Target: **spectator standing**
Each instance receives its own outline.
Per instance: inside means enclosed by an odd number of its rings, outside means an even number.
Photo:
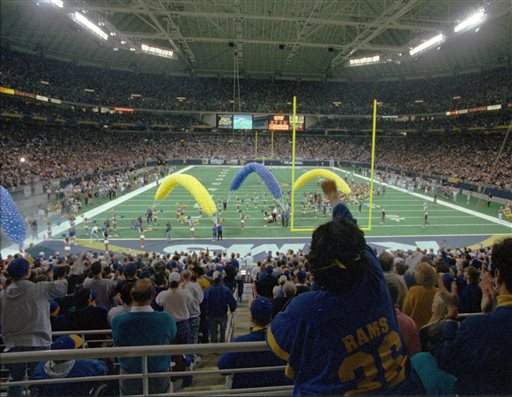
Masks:
[[[165,311],[170,314],[172,318],[176,321],[177,331],[175,339],[175,344],[186,344],[189,342],[190,334],[190,308],[194,303],[192,296],[189,290],[184,288],[180,288],[181,275],[177,272],[172,272],[169,278],[169,289],[161,292],[156,296],[155,302]]]
[[[201,310],[200,308],[204,298],[204,294],[203,290],[196,280],[195,276],[189,270],[185,270],[182,274],[183,283],[182,288],[188,292],[192,298],[189,302],[189,311],[190,315],[189,324],[190,330],[189,339],[188,343],[193,344],[198,344],[198,337],[200,321]]]
[[[176,322],[167,312],[154,312],[151,305],[154,295],[154,288],[149,278],[136,281],[131,293],[133,302],[130,312],[116,317],[112,320],[112,333],[114,345],[121,346],[168,345],[174,343],[176,332]],[[171,362],[170,354],[148,358],[148,372],[165,372],[170,370]],[[142,369],[140,356],[131,358],[119,358],[121,373],[140,373]],[[167,392],[170,385],[169,377],[149,378],[149,393],[154,394]],[[137,379],[121,380],[121,387],[123,394],[142,394],[142,381]]]
[[[7,272],[12,282],[6,289],[0,292],[0,324],[2,332],[3,341],[5,345],[5,352],[18,352],[48,349],[52,342],[52,332],[50,318],[50,299],[62,297],[67,293],[67,282],[64,278],[66,272],[60,272],[60,279],[53,281],[45,281],[34,283],[28,280],[31,270],[27,260],[21,257],[13,260],[7,267]],[[35,364],[23,364],[7,365],[12,381],[19,381],[23,379],[28,369],[32,370]],[[17,397],[22,395],[22,387],[15,386],[8,389],[8,397]]]
[[[97,261],[91,265],[91,277],[86,278],[83,283],[83,286],[92,290],[95,296],[95,301],[97,306],[106,309],[107,311],[111,308],[113,303],[112,299],[115,292],[115,282],[109,279],[104,279],[102,276],[103,267],[101,262]]]
[[[208,321],[208,329],[211,343],[225,342],[225,336],[227,324],[227,316],[228,310],[232,313],[236,310],[237,304],[231,291],[222,284],[222,274],[218,271],[213,272],[213,285],[206,290],[204,298],[206,313]]]
[[[381,268],[371,248],[366,245],[363,232],[358,228],[348,209],[339,201],[334,212],[338,214],[332,221],[318,227],[313,233],[308,261],[319,290],[303,294],[293,299],[286,309],[275,317],[267,334],[267,342],[274,353],[288,363],[285,373],[294,380],[294,395],[344,395],[352,392],[369,393],[417,394],[423,391],[420,381],[410,369],[410,364],[401,341],[399,329]],[[362,362],[367,362],[364,369],[360,371]],[[385,357],[383,363],[379,357]]]

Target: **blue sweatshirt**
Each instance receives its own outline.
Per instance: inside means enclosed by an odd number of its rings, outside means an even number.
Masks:
[[[303,293],[293,299],[286,309],[273,319],[267,334],[267,342],[274,353],[280,358],[288,363],[286,374],[295,381],[293,396],[326,395],[348,395],[357,393],[374,394],[418,394],[424,390],[412,370],[402,340],[382,269],[372,250],[367,246],[364,253],[369,266],[361,281],[349,290],[337,293],[321,290]],[[341,202],[333,209],[333,218],[353,219],[351,213]]]
[[[231,312],[235,311],[237,307],[237,303],[230,290],[221,283],[210,287],[205,291],[204,298],[206,313],[209,317],[213,317],[217,318],[226,316],[228,308]]]
[[[498,296],[498,306],[494,312],[480,316],[471,317],[464,320],[459,329],[457,321],[447,321],[442,330],[442,343],[433,353],[442,369],[451,373],[458,378],[456,385],[457,394],[472,394],[485,395],[512,394],[512,295]]]
[[[285,366],[285,361],[281,360],[270,351],[262,351],[260,352],[238,352],[226,353],[221,356],[218,362],[219,369],[233,369],[262,367]],[[232,389],[240,388],[261,387],[270,386],[291,385],[292,383],[285,375],[283,370],[254,373],[238,373],[233,375]],[[234,342],[245,342],[264,341],[266,334],[266,328],[254,328],[251,333],[234,338]]]

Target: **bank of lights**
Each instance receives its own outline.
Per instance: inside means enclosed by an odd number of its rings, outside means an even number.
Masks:
[[[436,47],[443,43],[444,42],[446,37],[442,34],[438,34],[424,42],[413,48],[408,52],[412,56],[416,55],[431,48]]]
[[[377,55],[372,57],[367,57],[351,59],[349,61],[349,65],[352,66],[359,66],[372,64],[379,63],[380,61],[380,57],[381,56]]]
[[[165,58],[173,58],[174,52],[171,50],[163,49],[156,47],[149,46],[145,44],[141,44],[141,50],[145,53]]]
[[[59,8],[63,8],[64,6],[64,4],[62,0],[49,0],[49,3]]]
[[[78,24],[85,28],[97,36],[104,40],[108,40],[109,35],[105,32],[98,26],[91,21],[81,13],[77,11],[72,14],[71,13],[71,18]]]
[[[486,18],[486,13],[484,8],[480,8],[478,11],[471,15],[467,18],[462,21],[454,27],[454,33],[459,33],[471,29],[476,28],[484,22]]]

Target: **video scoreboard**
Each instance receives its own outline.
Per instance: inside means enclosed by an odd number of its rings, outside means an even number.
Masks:
[[[256,115],[248,114],[216,114],[217,128],[222,129],[247,130],[265,130],[287,132],[292,132],[292,115],[286,114],[260,114]],[[296,127],[296,131],[305,131],[305,119],[304,115],[297,115]]]

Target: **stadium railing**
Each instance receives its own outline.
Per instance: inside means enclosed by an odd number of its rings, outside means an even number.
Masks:
[[[7,353],[0,354],[0,360],[3,365],[36,362],[45,362],[51,360],[58,360],[62,361],[86,359],[113,359],[135,357],[140,357],[142,361],[142,373],[84,377],[64,378],[56,378],[40,380],[26,380],[14,382],[5,382],[0,385],[0,390],[4,390],[11,386],[21,386],[26,387],[47,384],[58,384],[80,382],[105,382],[126,379],[142,379],[142,394],[136,396],[149,396],[149,379],[167,377],[171,378],[187,376],[229,375],[237,373],[246,373],[265,372],[279,370],[284,370],[285,366],[262,367],[222,370],[203,370],[167,372],[148,372],[148,357],[167,355],[200,354],[235,352],[252,352],[265,351],[269,349],[268,345],[264,342],[234,342],[232,343],[225,343],[190,345],[167,345],[124,347],[98,348],[71,350],[43,351]],[[214,389],[201,391],[197,390],[186,392],[173,392],[172,385],[168,393],[156,394],[151,396],[183,396],[246,395],[291,396],[292,386],[278,386],[237,389]]]

